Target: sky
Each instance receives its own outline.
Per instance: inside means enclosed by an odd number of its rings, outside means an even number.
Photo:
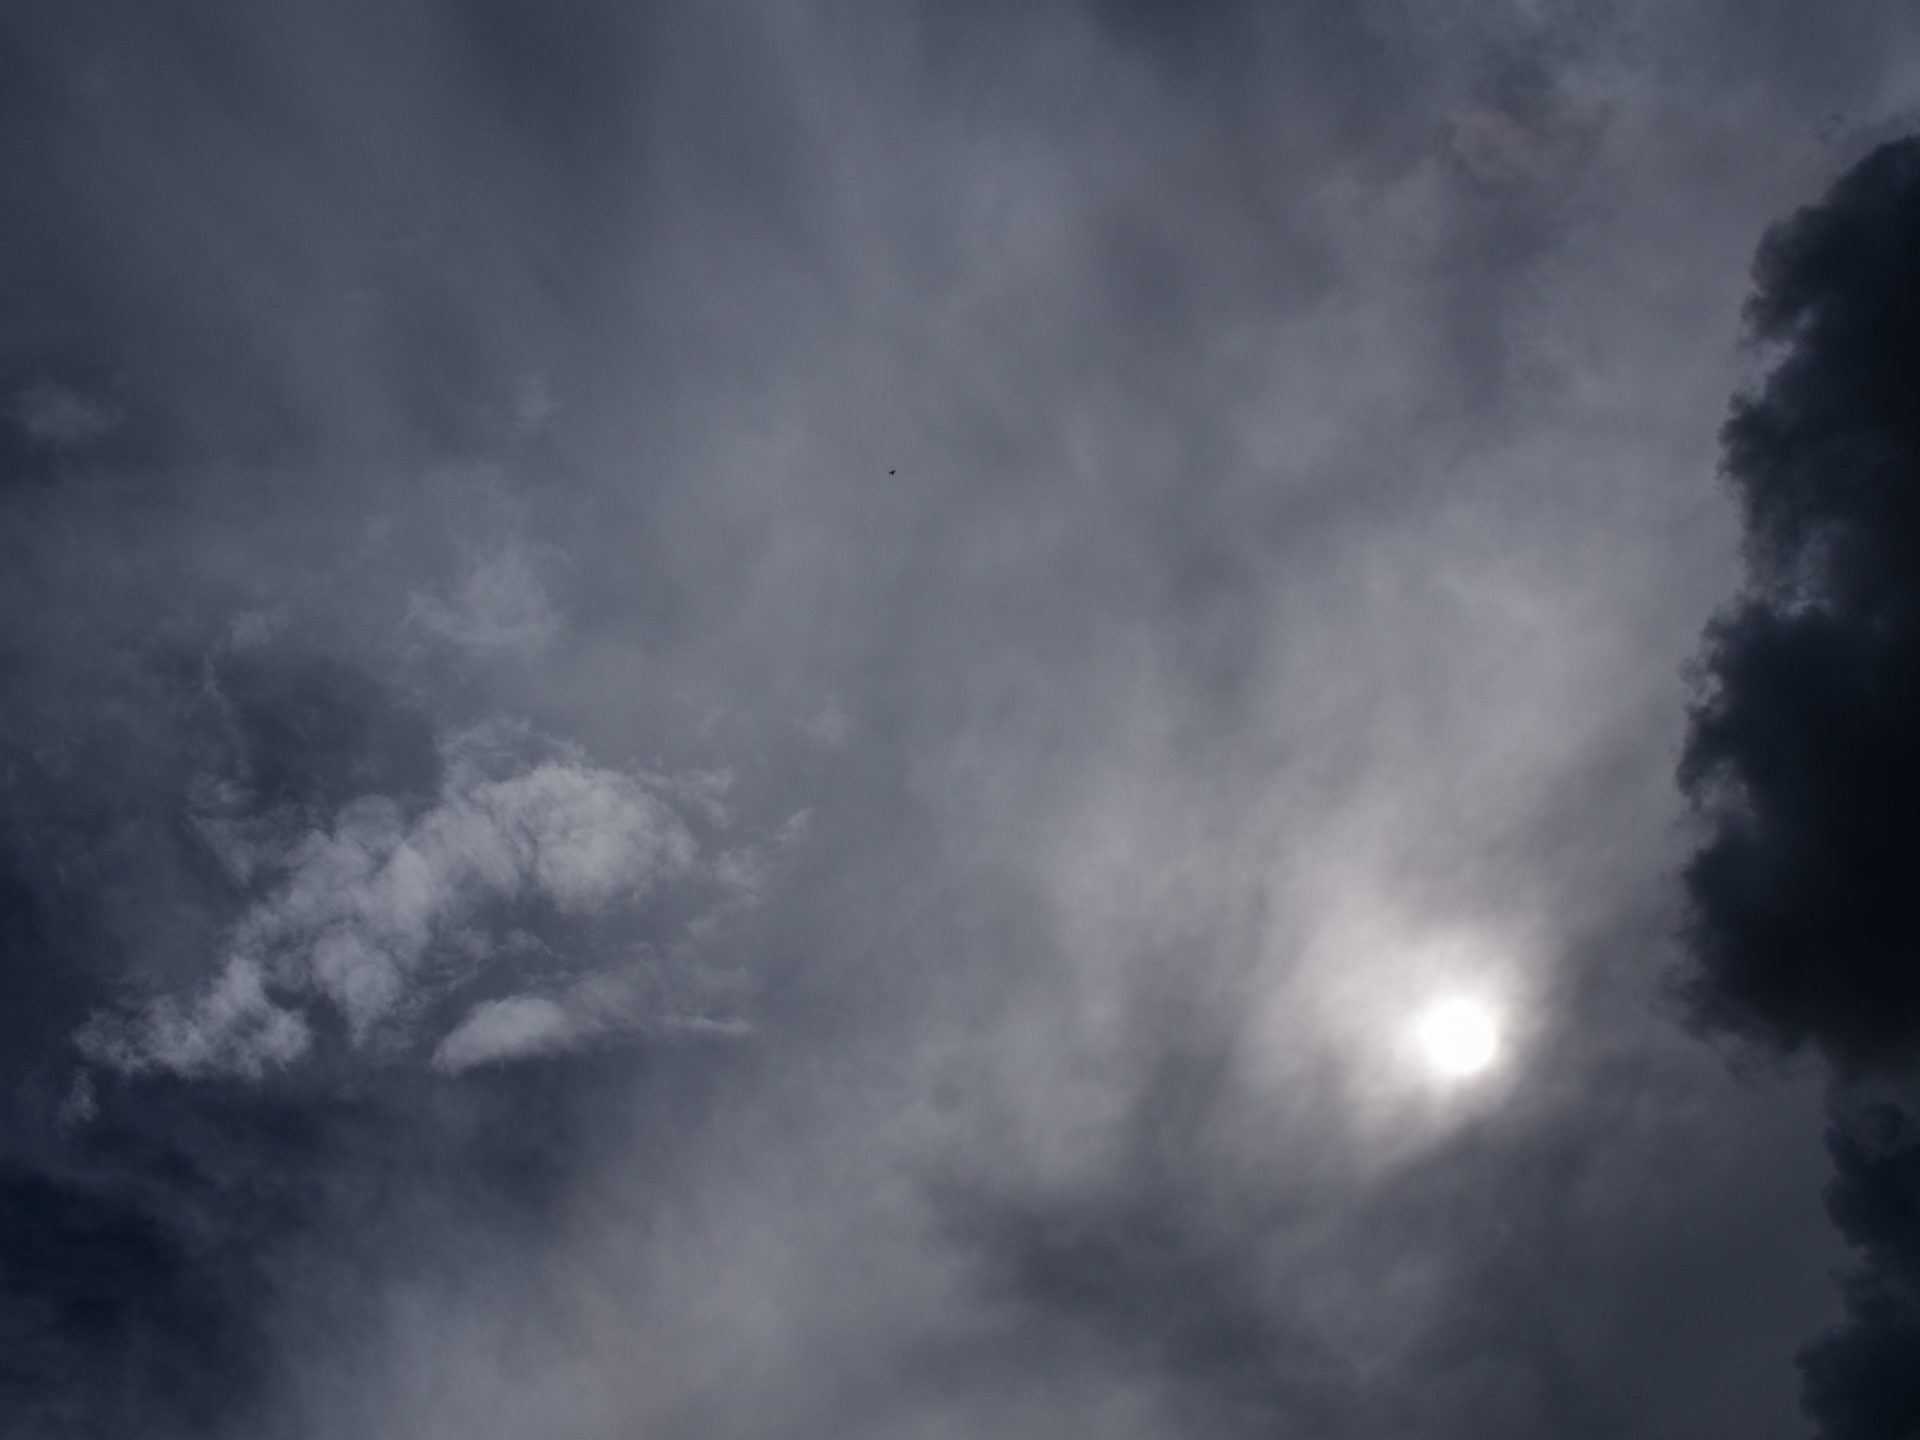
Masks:
[[[1903,883],[1920,857],[1920,406],[1920,13],[1903,4],[980,0],[569,0],[8,0],[0,24],[0,1435],[254,1440],[1361,1437],[1912,1440],[1920,1419],[1920,923]],[[1458,1006],[1496,1032],[1485,1068],[1450,1075],[1422,1045]]]

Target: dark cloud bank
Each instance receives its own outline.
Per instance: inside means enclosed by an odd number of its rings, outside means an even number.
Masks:
[[[1501,6],[990,4],[27,3],[0,14],[0,1435],[27,1437],[601,1437],[1796,1436],[1795,1347],[1810,1407],[1833,1437],[1913,1429],[1916,989],[1904,898],[1916,667],[1911,150],[1870,148],[1909,106],[1920,37],[1903,5]],[[1754,235],[1847,171],[1829,199],[1772,232],[1751,311],[1764,367],[1725,436],[1748,525],[1749,591],[1714,627],[1688,731],[1685,656],[1739,574],[1734,518],[1709,490]],[[1687,987],[1701,1024],[1831,1062],[1827,1157],[1818,1074],[1745,1083],[1660,1011],[1676,904],[1687,904]],[[1406,1044],[1420,1005],[1466,988],[1506,1014],[1504,1061],[1470,1086],[1436,1085]],[[1680,747],[1706,836],[1689,869],[1671,765]]]
[[[1749,591],[1712,626],[1680,778],[1709,821],[1709,836],[1687,867],[1689,994],[1698,1020],[1784,1050],[1816,1046],[1835,1070],[1828,1209],[1859,1259],[1845,1280],[1846,1322],[1803,1352],[1806,1404],[1828,1437],[1897,1436],[1920,1430],[1920,1111],[1911,1082],[1920,1069],[1920,921],[1912,881],[1920,853],[1911,818],[1920,804],[1920,412],[1913,391],[1920,364],[1920,140],[1887,143],[1853,166],[1824,199],[1770,231],[1756,261],[1749,321],[1771,367],[1763,382],[1739,400],[1724,432],[1725,467],[1744,509]]]

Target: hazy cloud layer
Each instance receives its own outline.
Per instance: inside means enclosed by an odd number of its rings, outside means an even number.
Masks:
[[[1712,481],[1727,397],[1779,357],[1739,347],[1754,242],[1888,136],[1911,105],[1920,38],[1904,6],[1285,6],[1100,0],[1034,5],[284,3],[27,2],[0,20],[0,943],[0,1429],[47,1437],[963,1437],[1800,1435],[1793,1354],[1840,1312],[1828,1274],[1851,1242],[1874,1277],[1901,1275],[1903,1159],[1869,1104],[1908,1105],[1885,1074],[1829,1114],[1837,1162],[1822,1153],[1819,1074],[1745,1084],[1665,1011],[1690,836],[1672,782],[1700,629],[1739,584],[1739,515]],[[1802,976],[1817,1014],[1728,982],[1719,1015],[1853,1059],[1891,1053],[1906,1033]],[[1469,1084],[1439,1082],[1416,1043],[1423,1007],[1464,991],[1502,1015],[1501,1063]],[[1851,1340],[1894,1312],[1864,1288],[1832,1347],[1807,1352],[1809,1395],[1865,1396]]]

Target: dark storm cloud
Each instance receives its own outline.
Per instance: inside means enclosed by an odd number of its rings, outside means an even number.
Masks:
[[[1692,950],[1702,971],[1693,991],[1705,1017],[1790,1046],[1811,1040],[1844,1065],[1898,1062],[1920,1042],[1920,918],[1907,880],[1920,855],[1912,818],[1920,786],[1920,546],[1920,418],[1909,392],[1920,344],[1920,144],[1900,141],[1880,148],[1852,169],[1825,200],[1770,233],[1756,264],[1757,291],[1748,311],[1758,342],[1781,350],[1759,391],[1741,401],[1725,432],[1726,469],[1744,505],[1753,594],[1718,622],[1703,666],[1708,693],[1694,717],[1681,775],[1686,788],[1716,813],[1716,831],[1688,868]]]
[[[1920,1137],[1911,1111],[1884,1103],[1858,1105],[1858,1112],[1830,1126],[1827,1145],[1837,1172],[1826,1193],[1829,1212],[1860,1260],[1857,1268],[1842,1278],[1845,1323],[1808,1346],[1800,1358],[1806,1406],[1822,1425],[1822,1435],[1845,1440],[1910,1433],[1920,1413],[1920,1385],[1912,1358],[1920,1352]]]
[[[1708,823],[1708,837],[1686,867],[1688,968],[1683,982],[1697,1021],[1787,1050],[1810,1043],[1831,1061],[1839,1076],[1827,1145],[1836,1168],[1826,1205],[1858,1261],[1843,1283],[1844,1323],[1801,1354],[1805,1404],[1826,1436],[1854,1440],[1911,1433],[1920,1418],[1920,1148],[1912,1102],[1855,1093],[1867,1073],[1911,1074],[1920,1063],[1920,919],[1911,878],[1920,857],[1920,526],[1920,410],[1911,391],[1920,363],[1920,140],[1885,143],[1854,165],[1821,201],[1770,230],[1759,252],[1748,318],[1771,368],[1756,389],[1739,399],[1724,431],[1725,469],[1743,503],[1750,590],[1711,628],[1680,779]]]

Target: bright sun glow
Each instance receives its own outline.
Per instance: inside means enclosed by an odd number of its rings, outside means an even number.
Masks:
[[[1455,998],[1435,1004],[1418,1021],[1417,1034],[1421,1050],[1432,1068],[1445,1076],[1466,1076],[1485,1069],[1496,1057],[1499,1046],[1498,1026],[1494,1015],[1485,1005],[1471,999]]]

